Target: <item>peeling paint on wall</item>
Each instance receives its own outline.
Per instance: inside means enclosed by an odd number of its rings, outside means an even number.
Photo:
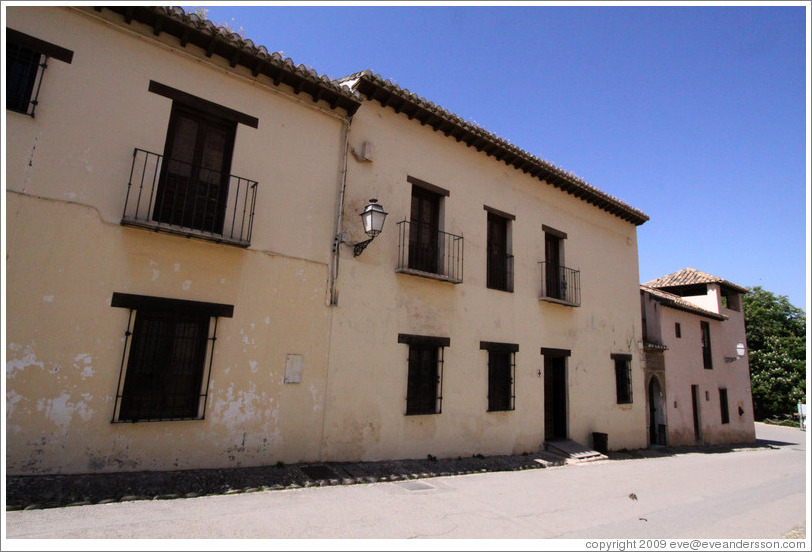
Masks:
[[[266,426],[273,419],[273,429],[265,427],[265,433],[278,435],[279,431],[277,426],[278,412],[278,405],[273,406],[275,401],[265,393],[256,393],[256,384],[251,384],[247,391],[240,391],[235,394],[233,384],[228,389],[224,398],[215,400],[213,421],[225,425],[229,433],[241,432],[245,426],[255,426],[257,420],[267,421],[261,425]]]
[[[6,417],[7,421],[13,418],[18,405],[20,403],[26,398],[22,395],[13,391],[7,391],[6,396]],[[16,431],[19,431],[19,426],[12,426],[10,423],[7,427],[9,430],[16,427]]]
[[[93,375],[92,360],[92,356],[88,353],[81,353],[75,357],[73,367],[77,369],[77,370],[81,369],[82,371],[80,375],[84,379]]]
[[[309,388],[313,402],[313,408],[314,412],[320,411],[322,407],[320,401],[318,397],[318,390],[315,385],[311,384]]]
[[[36,359],[35,353],[32,347],[27,345],[24,347],[18,344],[10,343],[7,348],[10,353],[18,352],[22,350],[23,355],[19,358],[7,360],[6,367],[6,377],[10,379],[15,377],[18,372],[26,368],[33,366],[43,369],[44,363]]]

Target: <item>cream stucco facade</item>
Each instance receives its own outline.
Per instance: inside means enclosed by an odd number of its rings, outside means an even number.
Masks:
[[[76,473],[246,466],[288,463],[523,453],[540,450],[545,444],[545,355],[563,359],[564,386],[557,397],[560,435],[590,446],[593,432],[606,432],[610,449],[646,446],[646,384],[641,364],[636,227],[648,217],[444,112],[429,113],[424,102],[365,73],[343,82],[331,82],[224,34],[207,44],[210,28],[184,15],[157,8],[6,7],[6,28],[73,52],[69,62],[50,60],[40,82],[35,116],[6,110],[5,196],[7,217],[6,379],[6,469],[9,474]],[[161,156],[180,132],[170,124],[179,109],[196,109],[236,127],[228,172],[257,182],[250,239],[237,244],[149,221],[133,225],[124,207],[136,194],[140,150]],[[151,308],[165,313],[175,307],[197,319],[205,312],[207,336],[194,414],[171,420],[125,415],[129,381],[142,344],[137,336]],[[415,186],[437,193],[441,230],[460,238],[460,272],[447,279],[403,269],[401,221],[409,221]],[[441,340],[441,386],[436,413],[408,413],[410,339]],[[578,301],[541,300],[545,237],[552,232],[560,243],[560,264],[577,271]],[[512,290],[492,289],[487,283],[488,213],[506,219]],[[510,345],[510,408],[489,409],[489,349],[493,343]],[[351,245],[366,239],[357,214],[375,197],[389,214],[382,233],[356,258]],[[628,358],[631,401],[617,404],[614,355]],[[409,114],[382,103],[380,93],[422,112]]]

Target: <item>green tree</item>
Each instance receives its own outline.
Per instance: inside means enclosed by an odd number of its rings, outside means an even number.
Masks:
[[[791,414],[797,411],[797,402],[805,402],[806,374],[806,321],[804,311],[792,305],[786,296],[774,294],[757,286],[750,289],[743,299],[746,333],[749,352],[749,360],[754,411],[756,419]]]

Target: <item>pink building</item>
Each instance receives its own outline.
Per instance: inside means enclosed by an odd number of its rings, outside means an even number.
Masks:
[[[754,442],[755,432],[742,298],[747,289],[690,267],[641,285],[644,357],[648,412],[647,423],[650,445],[686,445]]]

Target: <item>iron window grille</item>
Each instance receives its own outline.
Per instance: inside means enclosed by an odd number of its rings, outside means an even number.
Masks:
[[[167,162],[162,155],[135,148],[121,223],[127,225],[206,239],[244,247],[250,246],[258,182],[233,175],[219,175],[213,170],[172,159],[168,160],[175,172],[199,175],[194,179],[188,179],[181,183],[163,168]]]
[[[406,405],[406,415],[440,414],[442,410],[442,399],[444,356],[444,348],[450,345],[450,339],[446,338],[400,334],[397,341],[409,345]]]
[[[621,354],[614,354],[610,356],[614,360],[616,390],[617,404],[631,404],[633,401],[631,371],[631,355]]]
[[[397,272],[406,273],[430,278],[443,280],[457,284],[463,282],[463,237],[441,231],[437,227],[413,221],[404,220],[398,223],[399,242]]]
[[[232,317],[234,306],[118,293],[114,293],[111,306],[130,309],[126,329],[112,422],[130,422],[204,419],[216,339],[218,317]]]
[[[518,350],[518,345],[512,344],[488,342],[480,342],[480,350],[488,350],[488,411],[515,411],[515,354]]]
[[[566,267],[554,262],[543,261],[540,263],[541,269],[541,287],[540,300],[555,302],[571,306],[580,306],[581,302],[580,277],[580,271]]]
[[[61,47],[36,38],[12,29],[7,29],[6,50],[6,109],[35,117],[35,110],[39,102],[39,93],[41,88],[42,80],[50,58],[68,63],[72,62],[73,52]]]

